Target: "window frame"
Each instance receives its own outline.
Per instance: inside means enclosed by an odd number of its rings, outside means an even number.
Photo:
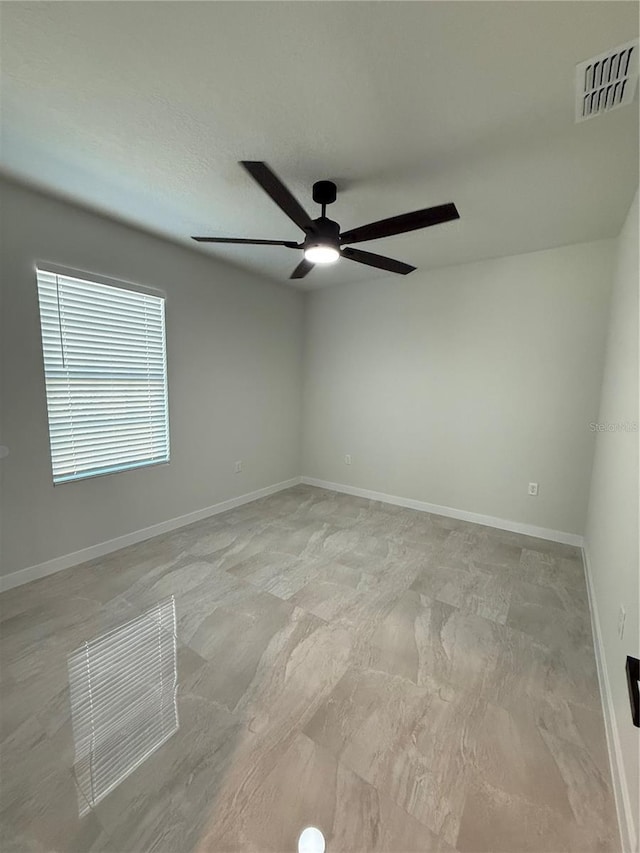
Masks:
[[[38,323],[40,335],[40,350],[46,418],[51,479],[54,488],[83,482],[89,480],[171,464],[171,440],[168,344],[167,337],[167,294],[163,289],[68,266],[44,260],[36,260],[32,266],[35,279]],[[64,480],[55,480],[53,470],[53,455],[51,443],[51,430],[50,426],[42,323],[38,286],[38,272],[67,277],[109,287],[113,287],[164,299],[163,323],[164,343],[164,367],[166,414],[167,458],[126,465],[117,469],[77,475]]]

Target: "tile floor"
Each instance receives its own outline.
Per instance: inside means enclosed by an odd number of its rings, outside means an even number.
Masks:
[[[9,851],[153,851],[157,853],[244,851],[295,851],[298,833],[310,823],[324,831],[329,851],[452,851],[485,853],[614,851],[619,850],[582,564],[575,548],[305,486],[300,486],[1,595],[1,850]],[[175,602],[178,730],[99,802],[89,803],[79,787],[70,704],[68,656],[94,638],[129,622],[173,595]],[[107,748],[120,749],[124,741],[115,730]]]

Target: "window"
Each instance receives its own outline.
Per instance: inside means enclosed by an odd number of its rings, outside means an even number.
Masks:
[[[164,297],[38,268],[37,275],[53,478],[55,484],[169,461],[169,444]]]

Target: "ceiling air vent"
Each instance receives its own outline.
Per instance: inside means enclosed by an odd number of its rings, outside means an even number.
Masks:
[[[638,79],[638,41],[637,39],[576,65],[576,122],[580,122],[630,103],[633,100]]]

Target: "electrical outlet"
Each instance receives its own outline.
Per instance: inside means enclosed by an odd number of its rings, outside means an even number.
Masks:
[[[350,465],[351,465],[352,461],[352,458],[350,454],[346,454],[344,458],[345,464]]]
[[[625,624],[626,616],[626,612],[622,604],[619,611],[618,626],[618,635],[620,640],[622,640],[624,635]]]
[[[528,487],[528,494],[531,496],[537,496],[538,494],[538,483],[529,482]]]
[[[243,469],[243,464],[242,460],[240,460],[235,462],[235,473],[241,473]]]

